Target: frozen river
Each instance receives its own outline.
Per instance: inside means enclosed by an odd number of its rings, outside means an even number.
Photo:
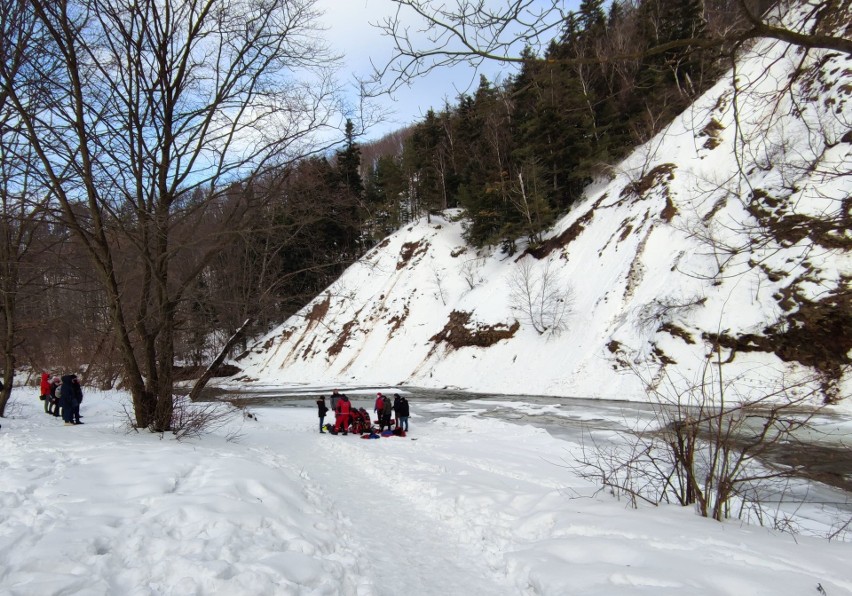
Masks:
[[[412,422],[450,416],[474,413],[519,424],[529,424],[546,430],[555,436],[574,441],[580,440],[591,431],[624,431],[637,428],[646,428],[657,419],[657,405],[636,401],[526,395],[484,394],[450,390],[362,386],[340,388],[357,407],[363,407],[372,414],[376,393],[380,391],[391,396],[396,392],[406,396],[411,406]],[[315,406],[315,401],[321,394],[327,398],[335,387],[311,386],[219,393],[218,398],[236,401],[246,405],[261,405],[265,407],[298,407]],[[849,472],[852,476],[852,416],[835,413],[822,413],[811,420],[813,432],[802,439],[811,444],[840,448],[848,453]]]

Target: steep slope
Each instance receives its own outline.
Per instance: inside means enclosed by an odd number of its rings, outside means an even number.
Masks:
[[[852,59],[836,54],[800,51],[780,42],[758,42],[730,73],[663,132],[613,169],[610,179],[586,190],[586,198],[552,230],[543,243],[510,258],[496,251],[477,253],[465,246],[459,212],[420,221],[387,238],[300,313],[258,340],[236,363],[243,371],[228,384],[336,383],[453,387],[490,392],[642,399],[645,383],[666,373],[687,383],[701,375],[710,353],[725,362],[725,377],[737,378],[740,392],[812,376],[828,400],[848,395],[852,338],[850,202],[852,151]]]

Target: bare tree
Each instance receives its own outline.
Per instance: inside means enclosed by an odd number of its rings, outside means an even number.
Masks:
[[[501,2],[488,2],[481,0],[459,0],[449,3],[432,0],[392,0],[396,7],[395,12],[375,25],[394,43],[394,53],[386,63],[378,66],[374,73],[376,81],[385,81],[393,89],[405,84],[438,68],[464,64],[479,67],[483,62],[520,63],[526,59],[520,54],[527,46],[539,51],[558,36],[569,14],[563,0],[505,0]],[[634,48],[608,56],[563,57],[560,62],[574,65],[632,61],[682,48],[714,48],[735,46],[756,38],[772,38],[806,48],[819,48],[852,54],[852,41],[847,34],[836,34],[838,15],[849,14],[849,1],[827,2],[810,2],[809,29],[800,30],[780,25],[773,12],[766,10],[767,3],[756,0],[735,0],[734,5],[738,14],[734,25],[723,28],[708,28],[695,37],[673,40],[650,48]]]
[[[509,280],[510,301],[512,309],[518,312],[522,321],[530,325],[540,334],[547,332],[557,334],[565,329],[573,306],[573,291],[550,267],[549,261],[545,263],[544,268],[539,274],[534,270],[534,266],[529,260],[525,260],[516,267]]]
[[[327,69],[332,58],[316,35],[314,0],[32,0],[26,3],[26,29],[43,37],[41,45],[55,61],[32,64],[30,86],[16,86],[13,72],[0,65],[0,84],[9,97],[26,132],[69,229],[85,247],[106,294],[113,329],[124,367],[124,381],[131,392],[137,426],[162,431],[172,427],[174,347],[182,303],[209,261],[239,228],[243,218],[266,199],[262,194],[228,194],[229,185],[243,185],[313,146],[311,135],[328,124],[336,93]]]
[[[0,417],[4,416],[15,374],[17,349],[22,340],[21,328],[34,323],[23,321],[18,307],[33,302],[44,285],[33,265],[33,255],[47,248],[46,235],[50,193],[42,186],[34,168],[36,160],[18,119],[8,93],[0,88],[0,339],[2,345],[3,389],[0,393]],[[5,0],[0,3],[0,47],[6,72],[18,85],[23,84],[33,60],[45,58],[42,52],[27,53],[29,32],[26,28],[26,11],[22,3]]]

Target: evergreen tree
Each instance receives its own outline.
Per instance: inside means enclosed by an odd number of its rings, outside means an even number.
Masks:
[[[364,191],[364,186],[360,175],[361,157],[361,153],[360,148],[356,142],[354,136],[354,126],[351,119],[347,119],[345,127],[344,145],[343,149],[337,152],[336,157],[338,171],[343,184],[354,196],[360,198]]]
[[[338,240],[348,258],[354,258],[366,248],[362,231],[362,223],[368,217],[362,206],[364,187],[360,172],[360,148],[354,138],[354,126],[351,120],[347,119],[345,131],[343,148],[336,153],[336,171],[328,181],[329,188],[336,190],[331,197],[336,217],[335,227]]]

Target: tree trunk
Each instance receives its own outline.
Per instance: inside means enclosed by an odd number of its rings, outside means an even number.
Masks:
[[[251,318],[245,320],[241,326],[230,338],[217,356],[194,385],[189,395],[190,400],[194,402],[198,399],[202,391],[210,379],[217,368],[221,365],[230,349],[241,339],[252,320]]]

